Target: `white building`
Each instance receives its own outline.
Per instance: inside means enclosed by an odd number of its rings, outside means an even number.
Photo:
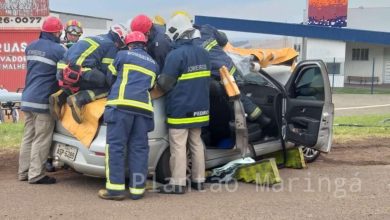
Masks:
[[[390,84],[390,41],[386,44],[380,44],[376,43],[374,38],[372,43],[364,43],[349,41],[338,41],[323,39],[303,38],[302,53],[302,59],[321,59],[328,63],[329,74],[335,73],[334,78],[334,87],[342,87],[345,83],[362,84],[370,84],[373,75],[375,83],[384,84]],[[386,32],[390,33],[390,7],[384,8],[361,8],[349,8],[348,11],[347,29],[352,29],[379,32]],[[330,75],[331,83],[334,77]],[[335,61],[335,65],[331,64]]]
[[[210,23],[219,28],[227,30],[251,32],[255,33],[272,34],[273,36],[269,39],[263,39],[259,40],[238,42],[240,47],[270,48],[293,47],[300,53],[299,60],[312,59],[321,59],[327,63],[329,73],[330,81],[334,87],[342,87],[346,84],[370,84],[372,77],[375,83],[382,84],[390,84],[390,7],[372,8],[360,8],[348,8],[347,24],[347,28],[335,28],[303,25],[263,21],[259,21],[255,24],[249,27],[247,21],[240,21],[240,23],[228,19],[223,21],[216,21],[212,18],[203,18],[205,23]],[[305,18],[308,18],[306,10]],[[374,72],[374,79],[372,76]]]
[[[50,11],[50,15],[57,17],[63,22],[63,24],[72,19],[76,19],[78,21],[82,23],[83,29],[84,32],[82,37],[92,36],[107,33],[109,29],[113,22],[113,20],[109,18],[105,18],[76,14],[69,13],[56,11]]]

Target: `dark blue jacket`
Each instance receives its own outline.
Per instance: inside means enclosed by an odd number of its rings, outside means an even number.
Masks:
[[[209,121],[209,95],[210,65],[209,56],[206,50],[194,44],[194,40],[178,40],[174,48],[167,56],[164,68],[158,80],[158,84],[164,91],[168,92],[166,99],[166,103],[167,123],[170,128],[193,128],[207,126]],[[169,92],[163,84],[164,79],[171,78],[177,82]]]
[[[154,24],[153,26],[157,31],[162,33],[165,34],[166,30],[166,26],[164,25]],[[170,39],[169,41],[171,42]]]
[[[196,44],[201,46],[207,50],[210,54],[211,72],[213,78],[220,79],[220,75],[219,70],[222,66],[226,66],[229,70],[231,75],[235,74],[236,68],[232,60],[226,53],[223,49],[223,47],[228,41],[225,35],[220,32],[214,27],[210,25],[203,25],[199,26],[193,26],[201,32],[201,38],[196,39]]]
[[[64,63],[71,66],[76,65],[83,67],[85,72],[95,68],[106,74],[108,70],[108,66],[112,63],[118,51],[117,47],[115,45],[112,35],[108,33],[108,34],[89,37],[80,40],[70,48],[65,54]]]
[[[172,48],[172,44],[168,36],[163,32],[162,31],[163,29],[154,24],[151,30],[151,31],[147,45],[147,51],[150,55],[157,63],[159,67],[161,71],[163,69],[166,57],[171,50]]]
[[[156,72],[158,72],[158,66],[148,53],[142,48],[137,47],[127,51],[120,51],[117,55],[112,66],[116,69],[111,73],[117,77],[109,92],[107,105],[122,109],[127,110],[133,113],[140,114],[149,117],[153,117],[153,108],[150,97],[149,90],[153,87],[156,77]],[[110,70],[114,68],[110,68]]]
[[[57,64],[63,57],[66,49],[60,45],[60,40],[53,35],[48,33],[42,32],[39,39],[33,42],[27,47],[25,52],[27,60],[27,72],[24,91],[23,90],[21,109],[24,111],[30,111],[42,113],[48,113],[49,111],[48,99],[51,94],[59,90],[58,83],[56,79]]]

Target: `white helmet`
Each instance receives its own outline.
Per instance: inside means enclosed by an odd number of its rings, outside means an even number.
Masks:
[[[110,33],[112,33],[114,37],[114,40],[120,44],[121,46],[125,45],[125,39],[128,33],[128,31],[126,27],[124,25],[120,24],[115,24],[110,27]]]
[[[166,33],[172,41],[175,41],[181,38],[184,32],[190,31],[194,29],[190,19],[186,16],[182,14],[177,14],[169,20],[166,26]]]

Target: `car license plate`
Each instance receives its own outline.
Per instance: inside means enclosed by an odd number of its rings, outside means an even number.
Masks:
[[[76,158],[76,154],[77,156],[78,149],[74,147],[68,146],[61,144],[57,144],[58,148],[57,146],[56,155],[59,156],[61,158],[65,158],[69,160],[74,161]]]

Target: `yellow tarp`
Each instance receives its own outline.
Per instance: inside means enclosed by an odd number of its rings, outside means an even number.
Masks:
[[[66,129],[74,136],[84,145],[89,148],[95,136],[98,129],[99,124],[99,120],[102,115],[103,114],[106,102],[106,99],[100,99],[86,105],[83,114],[84,118],[83,123],[79,124],[73,119],[70,107],[67,105],[63,106],[65,108],[63,117],[61,120],[62,125]]]
[[[299,55],[297,51],[296,52],[293,48],[271,49],[263,49],[259,48],[253,49],[238,48],[234,47],[229,43],[224,47],[224,50],[233,53],[235,53],[246,56],[248,55],[252,55],[256,56],[259,61],[260,65],[264,68],[270,65],[275,65],[284,63],[289,62],[293,65],[293,60]]]

